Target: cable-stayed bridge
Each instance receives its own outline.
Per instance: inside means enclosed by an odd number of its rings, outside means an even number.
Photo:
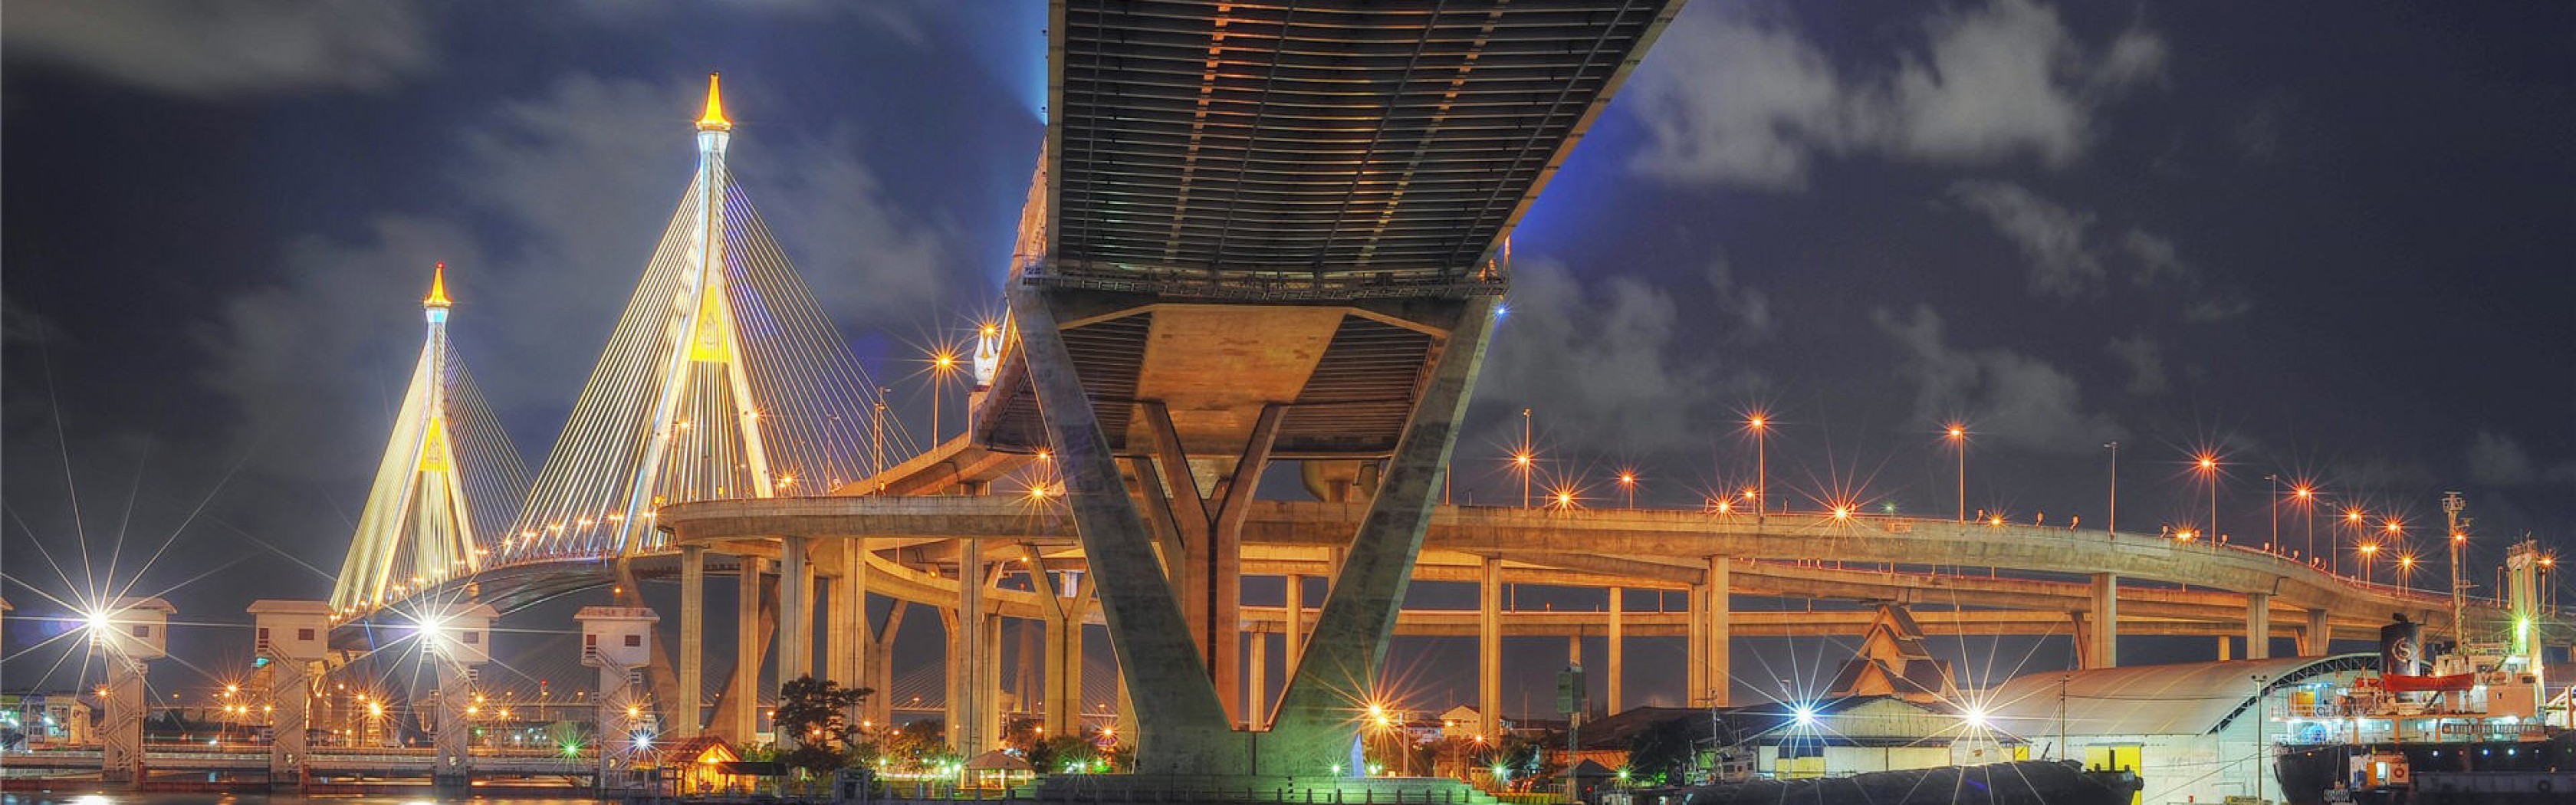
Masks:
[[[1061,0],[1052,6],[1049,128],[1020,225],[1004,320],[982,334],[968,434],[914,449],[725,166],[733,132],[713,80],[696,134],[698,167],[554,448],[532,482],[507,476],[519,466],[444,344],[445,297],[433,292],[430,341],[330,606],[336,624],[396,614],[438,634],[483,603],[502,616],[544,599],[607,586],[631,609],[644,582],[677,582],[682,604],[635,663],[669,732],[758,736],[764,681],[813,674],[938,703],[956,749],[972,756],[1000,740],[1003,691],[1060,731],[1113,706],[1145,772],[1308,776],[1346,756],[1356,713],[1381,700],[1387,642],[1397,634],[1477,636],[1480,733],[1500,731],[1499,642],[1506,636],[1607,634],[1611,708],[1618,708],[1627,637],[1683,637],[1689,703],[1722,706],[1733,696],[1735,637],[1833,634],[1865,625],[1849,612],[1786,617],[1736,611],[1733,595],[1908,606],[1931,633],[2070,635],[2088,666],[2116,665],[2121,633],[2203,635],[2263,658],[2284,638],[2303,656],[2364,634],[2388,612],[2459,613],[2462,636],[2520,629],[2525,646],[2568,634],[2527,596],[2475,602],[2340,577],[2276,544],[2260,550],[2136,534],[1804,511],[1757,499],[1734,511],[1436,506],[1510,265],[1509,232],[1679,7],[1673,0],[1223,3],[1189,0]],[[891,639],[908,610],[933,614],[949,640],[937,695],[891,671]],[[706,664],[706,576],[734,575],[740,594],[730,669]],[[1511,583],[1607,590],[1598,614],[1513,610],[1500,594]],[[1406,611],[1403,594],[1415,579],[1476,585],[1474,612]],[[1316,502],[1256,500],[1264,471],[1290,459]],[[1089,626],[1103,626],[1118,658],[1115,687],[1083,669]],[[1244,577],[1279,576],[1284,605],[1246,606]],[[1003,682],[1006,655],[1035,670]],[[1631,610],[1630,592],[1654,592],[1653,609]],[[1030,643],[1005,653],[1006,622]],[[868,600],[896,602],[881,621]]]

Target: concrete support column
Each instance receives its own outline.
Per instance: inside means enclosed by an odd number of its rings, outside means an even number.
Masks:
[[[1483,721],[1478,730],[1490,744],[1499,746],[1503,721],[1500,712],[1502,702],[1500,665],[1502,583],[1501,578],[1501,560],[1488,556],[1483,561],[1479,586],[1479,632],[1477,664],[1479,718]]]
[[[2216,636],[2216,660],[2222,662],[2233,660],[2232,654],[2233,638],[2224,635]]]
[[[862,538],[849,538],[840,541],[835,558],[837,577],[830,593],[830,608],[826,616],[828,653],[824,662],[826,677],[846,688],[868,687],[871,683],[867,676],[868,658],[874,645],[867,613],[867,602],[870,570],[865,560],[867,544]],[[868,720],[868,705],[864,703],[844,717],[852,722]],[[889,695],[890,691],[879,690],[878,696]]]
[[[780,597],[780,623],[776,684],[782,686],[787,681],[812,674],[813,670],[813,576],[808,558],[808,540],[800,535],[781,538]]]
[[[1285,577],[1284,604],[1286,615],[1282,641],[1283,677],[1293,675],[1303,650],[1305,629],[1304,600],[1305,576],[1292,574]]]
[[[890,728],[892,724],[893,689],[891,668],[892,648],[911,605],[904,600],[896,599],[892,603],[886,623],[872,635],[871,650],[865,660],[864,668],[866,685],[876,692],[867,700],[863,726]]]
[[[687,544],[680,548],[680,623],[678,671],[681,700],[663,703],[673,733],[680,738],[693,737],[700,733],[703,717],[704,665],[706,616],[704,596],[705,580],[705,547]]]
[[[979,695],[974,699],[980,710],[971,716],[975,732],[970,736],[982,741],[968,757],[1000,746],[1003,715],[1000,696],[1002,674],[1001,653],[1004,619],[1000,615],[986,614],[975,633],[981,645],[979,660],[981,674]]]
[[[2117,667],[2118,661],[2117,654],[2118,620],[2117,603],[2118,575],[2108,573],[2097,573],[2092,576],[2091,585],[2092,601],[2090,624],[2091,649],[2085,657],[2087,668],[2106,668]]]
[[[1249,730],[1262,730],[1266,725],[1268,715],[1266,705],[1266,676],[1268,635],[1260,632],[1246,632],[1243,637],[1249,655],[1246,661],[1244,687],[1245,701],[1244,722]]]
[[[2270,659],[2270,613],[2271,595],[2267,593],[2252,593],[2247,596],[2246,641],[2245,658],[2251,660]]]
[[[1685,620],[1686,628],[1684,688],[1681,701],[1686,705],[1697,705],[1703,701],[1706,693],[1712,686],[1708,684],[1705,603],[1708,597],[1701,592],[1700,584],[1693,584],[1685,593]]]
[[[1043,715],[1052,734],[1080,735],[1081,727],[1084,643],[1083,611],[1075,608],[1081,601],[1077,598],[1067,604],[1063,613],[1048,622],[1045,646],[1045,690]]]
[[[435,753],[432,774],[433,784],[442,789],[463,789],[471,785],[470,722],[465,711],[473,696],[473,672],[470,666],[443,658],[433,658],[437,685],[435,707]]]
[[[730,718],[723,726],[724,737],[738,745],[751,744],[758,731],[760,714],[759,697],[759,681],[764,659],[765,641],[762,634],[762,578],[766,571],[766,559],[743,555],[737,579],[738,595],[735,663],[727,696],[729,706],[721,711]]]
[[[950,747],[964,756],[973,757],[985,751],[989,737],[984,729],[985,715],[991,708],[985,703],[995,690],[987,682],[986,666],[993,664],[982,635],[986,617],[984,610],[985,567],[981,539],[967,539],[960,542],[957,573],[958,606],[948,619],[947,736]]]
[[[1624,711],[1624,588],[1613,587],[1608,590],[1608,613],[1605,672],[1606,678],[1605,715],[1615,715]]]
[[[269,667],[271,672],[270,703],[271,744],[269,781],[272,790],[302,785],[309,760],[310,703],[312,699],[311,678],[307,675],[313,662],[294,659],[272,659]]]
[[[1247,744],[1230,729],[1225,703],[1217,694],[1181,606],[1164,579],[1139,570],[1159,566],[1151,533],[1128,491],[1046,296],[1036,288],[1021,286],[1010,291],[1010,305],[1027,379],[1036,397],[1066,493],[1065,498],[1086,557],[1097,566],[1126,570],[1099,575],[1098,592],[1125,678],[1139,710],[1140,729],[1129,737],[1135,741],[1140,773],[1224,773],[1244,770],[1249,764]]]
[[[102,781],[114,785],[139,784],[144,778],[143,726],[146,715],[146,664],[141,660],[108,652],[103,655],[108,672],[105,712],[100,728]]]
[[[1455,321],[1443,343],[1360,525],[1345,550],[1334,581],[1273,719],[1274,726],[1260,744],[1262,770],[1282,774],[1313,774],[1336,763],[1347,763],[1348,750],[1358,732],[1351,720],[1351,692],[1374,690],[1418,558],[1464,412],[1493,327],[1494,296],[1477,296],[1454,308]]]
[[[2306,610],[2306,622],[2299,639],[2299,650],[2302,657],[2322,657],[2330,653],[2331,627],[2328,611],[2322,608]]]
[[[1701,706],[1724,707],[1731,704],[1731,558],[1723,556],[1709,557],[1700,592],[1706,598],[1702,605],[1704,652],[1703,662],[1705,690],[1692,692],[1695,697],[1701,697]]]

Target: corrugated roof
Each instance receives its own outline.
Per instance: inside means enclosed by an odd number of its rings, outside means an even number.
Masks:
[[[2214,733],[2255,701],[2257,675],[2267,691],[2340,671],[2376,668],[2377,656],[2369,654],[2159,665],[2032,673],[2011,679],[1985,696],[1992,724],[2024,736],[2058,733],[2060,684],[2063,679],[2067,732],[2090,735],[2194,735]]]

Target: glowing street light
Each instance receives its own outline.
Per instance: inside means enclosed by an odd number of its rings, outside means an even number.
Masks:
[[[959,357],[954,348],[944,345],[933,348],[929,358],[929,366],[932,374],[933,396],[933,416],[930,443],[935,446],[942,441],[941,417],[943,406],[945,387],[960,367]]]
[[[2363,560],[2363,573],[2365,584],[2371,583],[2371,577],[2375,556],[2379,550],[2379,545],[2375,543],[2363,543],[2358,548],[2358,552],[2362,554]]]
[[[1622,470],[1617,477],[1617,481],[1625,496],[1625,508],[1635,509],[1635,491],[1638,479],[1637,474],[1632,470]]]

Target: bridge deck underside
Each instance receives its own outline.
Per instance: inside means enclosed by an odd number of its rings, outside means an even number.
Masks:
[[[1479,268],[1680,4],[1669,0],[1285,0],[1229,4],[1192,0],[1059,0],[1054,5],[1049,173],[1055,196],[1050,258],[1030,279],[1057,286],[1186,295],[1332,298],[1453,294],[1500,287]]]

